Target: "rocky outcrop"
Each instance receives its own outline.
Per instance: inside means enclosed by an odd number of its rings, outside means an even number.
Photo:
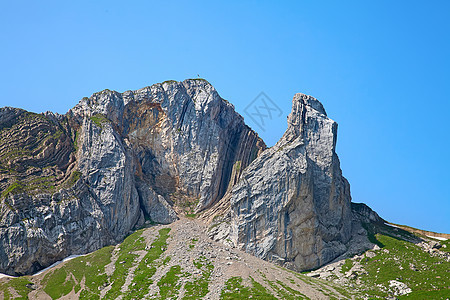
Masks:
[[[195,210],[200,211],[221,199],[229,187],[233,185],[240,176],[233,173],[233,166],[239,162],[242,170],[265,149],[265,143],[244,122],[242,117],[234,111],[233,105],[222,99],[213,87],[203,78],[180,83],[172,81],[154,85],[134,92],[128,91],[122,94],[116,92],[104,91],[84,99],[69,113],[81,119],[86,116],[94,117],[103,116],[112,123],[123,138],[125,143],[129,144],[136,156],[137,174],[142,181],[147,183],[156,193],[181,208],[186,205],[195,206]]]
[[[144,221],[137,192],[134,186],[134,165],[131,154],[109,123],[99,128],[89,119],[85,118],[81,127],[76,125],[78,121],[68,116],[61,116],[48,113],[39,115],[15,109],[16,118],[1,119],[2,129],[2,166],[11,166],[1,171],[3,187],[0,208],[0,271],[9,274],[29,274],[49,265],[71,254],[82,254],[119,241],[136,225]],[[12,111],[7,108],[1,111]]]
[[[83,99],[65,115],[49,113],[36,114],[13,108],[0,108],[0,271],[9,274],[29,274],[71,254],[82,254],[119,241],[147,220],[167,224],[177,219],[177,214],[200,213],[202,218],[211,223],[209,234],[214,239],[265,259],[299,271],[316,268],[353,249],[347,244],[353,235],[366,237],[360,222],[384,222],[369,207],[355,204],[352,212],[349,184],[342,174],[336,152],[337,124],[327,116],[322,104],[312,97],[302,94],[295,95],[286,133],[275,146],[268,149],[255,132],[251,130],[229,102],[221,98],[215,89],[203,78],[181,82],[169,81],[134,91],[118,92],[105,90]]]
[[[207,217],[214,220],[210,228],[210,236],[257,256],[280,264],[294,270],[300,271],[316,268],[330,261],[346,251],[346,244],[351,236],[351,225],[350,188],[340,169],[339,160],[335,152],[337,128],[337,124],[329,118],[320,102],[312,97],[302,94],[294,95],[292,111],[288,118],[288,128],[283,136],[275,146],[265,151],[244,170],[239,181],[217,206],[211,210],[216,213]]]
[[[370,224],[368,223],[379,224],[384,224],[386,221],[380,217],[377,213],[370,208],[370,207],[363,203],[351,203],[351,206],[353,217],[357,220],[363,223]]]
[[[216,203],[238,180],[242,170],[254,160],[265,148],[264,142],[247,126],[231,104],[221,98],[214,88],[205,80],[198,79],[181,82],[167,82],[138,90],[122,93],[106,90],[85,98],[64,116],[49,113],[35,114],[12,108],[0,108],[0,202],[0,272],[14,275],[31,273],[71,254],[82,254],[120,241],[133,229],[143,224],[146,218],[159,223],[170,223],[177,219],[176,211],[183,213],[203,210]]]
[[[35,193],[44,189],[52,190],[67,181],[73,170],[75,158],[71,138],[71,129],[64,117],[50,113],[43,115],[36,114],[13,108],[0,108],[0,186],[1,196],[5,198],[8,194],[23,191],[30,193]]]

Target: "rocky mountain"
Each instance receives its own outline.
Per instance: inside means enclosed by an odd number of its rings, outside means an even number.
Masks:
[[[85,98],[65,115],[48,113],[36,114],[13,108],[1,108],[0,113],[0,159],[1,163],[0,176],[0,271],[11,275],[30,274],[72,254],[83,254],[120,241],[135,228],[141,226],[148,219],[154,222],[166,224],[177,220],[177,213],[201,211],[218,201],[241,175],[232,168],[238,162],[244,170],[266,147],[264,142],[247,126],[231,104],[220,97],[216,91],[207,81],[197,79],[180,82],[167,82],[138,90],[121,93],[106,90]]]
[[[121,93],[105,90],[83,99],[65,115],[51,113],[37,114],[14,108],[0,108],[0,273],[21,277],[0,279],[0,298],[67,299],[77,298],[136,299],[150,298],[215,299],[258,298],[304,299],[393,297],[409,295],[441,296],[450,282],[440,276],[449,268],[448,236],[389,224],[364,204],[351,202],[349,182],[343,177],[336,151],[337,123],[328,117],[321,103],[311,96],[295,94],[286,132],[274,147],[269,148],[205,79],[192,79],[181,82],[168,81],[138,90]],[[83,255],[33,276],[29,275],[72,255]],[[380,270],[386,265],[395,265],[397,269]],[[297,272],[313,270],[305,276]]]

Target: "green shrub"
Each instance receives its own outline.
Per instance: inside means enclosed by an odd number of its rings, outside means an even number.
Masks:
[[[2,198],[6,197],[11,194],[13,195],[16,194],[22,193],[25,191],[25,187],[24,184],[19,181],[17,181],[13,183],[6,189],[1,193]]]
[[[90,118],[98,127],[102,129],[105,123],[109,123],[110,121],[105,115],[101,114],[96,114],[90,117]]]

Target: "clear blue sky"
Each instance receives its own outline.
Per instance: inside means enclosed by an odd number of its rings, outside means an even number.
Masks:
[[[367,203],[388,221],[450,234],[450,1],[312,1],[226,1],[224,5],[210,1],[154,1],[0,1],[1,64],[0,69],[1,106],[14,106],[37,112],[49,110],[64,113],[83,97],[106,88],[122,92],[139,88],[169,79],[182,80],[199,75],[212,83],[223,97],[234,104],[238,112],[245,116],[244,109],[262,90],[282,109],[282,116],[271,120],[264,131],[246,117],[246,121],[271,145],[279,139],[286,128],[286,117],[290,110],[292,97],[297,92],[310,94],[322,101],[330,117],[339,123],[338,151],[343,172],[350,182],[354,201]]]

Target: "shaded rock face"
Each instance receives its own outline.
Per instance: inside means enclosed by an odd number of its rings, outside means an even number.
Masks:
[[[217,202],[238,180],[242,171],[266,148],[264,142],[247,126],[231,104],[221,98],[213,87],[204,80],[187,80],[183,82],[167,82],[135,91],[128,91],[123,94],[106,90],[85,98],[64,116],[48,113],[39,115],[12,108],[0,108],[0,228],[0,272],[14,275],[32,273],[72,254],[82,254],[122,240],[133,229],[142,225],[146,217],[157,223],[170,223],[177,219],[176,210],[202,211]]]
[[[220,221],[211,226],[210,237],[235,246],[257,256],[280,264],[298,271],[314,269],[330,261],[346,251],[346,244],[351,236],[351,201],[349,184],[342,175],[338,158],[335,152],[337,128],[337,124],[327,116],[321,103],[312,97],[302,94],[295,94],[292,111],[288,118],[288,129],[277,144],[264,152],[245,169],[239,181],[226,196],[228,205],[216,205],[228,206],[228,211],[224,210],[216,214],[215,219]]]
[[[380,217],[377,213],[370,208],[370,207],[363,203],[351,203],[351,206],[353,217],[359,221],[366,224],[370,223],[377,224],[382,224],[386,223],[386,221]]]

